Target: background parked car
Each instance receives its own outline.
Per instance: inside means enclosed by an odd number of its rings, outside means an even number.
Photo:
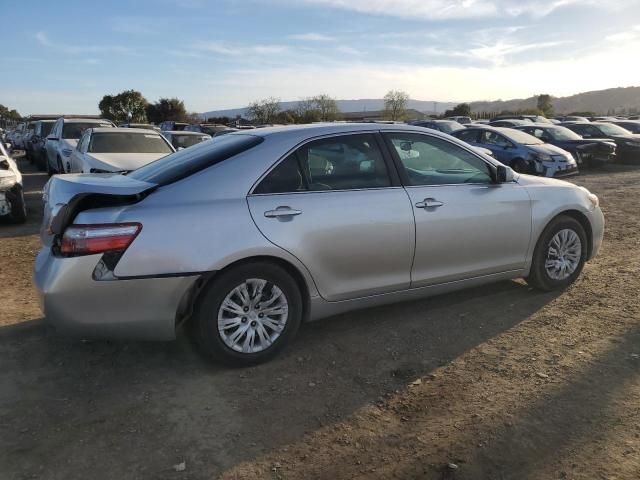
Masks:
[[[26,204],[24,198],[22,180],[22,176],[15,162],[6,150],[4,144],[0,143],[0,218],[8,220],[15,223],[24,223],[27,218]]]
[[[25,156],[29,161],[33,161],[32,158],[32,151],[31,153],[32,147],[31,141],[35,130],[35,121],[27,122],[25,131],[22,137],[22,147],[25,152]]]
[[[162,130],[157,126],[152,124],[138,123],[127,123],[119,125],[119,128],[131,128],[146,129],[151,130],[158,131]]]
[[[188,131],[200,133],[204,133],[208,135],[213,136],[219,131],[223,131],[228,129],[227,125],[202,123],[203,124],[192,124],[186,127],[185,127],[184,131]]]
[[[206,134],[188,131],[170,131],[166,132],[162,132],[166,139],[172,144],[175,149],[181,149],[190,147],[197,144],[211,139],[212,137]]]
[[[172,121],[165,121],[163,122],[162,122],[158,125],[162,132],[163,131],[181,131],[190,125],[187,123]]]
[[[466,127],[462,124],[452,120],[419,120],[409,123],[412,125],[437,130],[448,134],[456,130],[465,128]]]
[[[26,122],[20,122],[16,127],[8,136],[8,140],[14,150],[23,149],[22,138],[25,132],[26,128]]]
[[[162,134],[146,129],[120,128],[88,128],[84,132],[70,158],[70,172],[75,173],[125,173],[131,171],[176,151]]]
[[[585,139],[573,131],[565,127],[559,125],[539,124],[533,124],[529,125],[523,125],[515,128],[525,132],[537,138],[546,143],[554,145],[571,153],[580,167],[583,163],[591,166],[604,164],[611,161],[615,158],[616,150],[616,146],[615,142],[603,140]]]
[[[70,118],[60,117],[55,123],[45,143],[45,148],[47,156],[46,168],[49,175],[57,173],[64,173],[70,171],[70,157],[84,131],[88,128],[101,127],[116,127],[111,121],[104,119]]]
[[[619,126],[635,134],[640,134],[640,121],[634,120],[617,120],[608,122]]]
[[[546,117],[540,115],[518,114],[506,114],[502,115],[495,116],[493,120],[495,121],[499,120],[512,119],[524,120],[533,123],[550,123]]]
[[[606,139],[614,141],[617,146],[617,159],[624,162],[636,163],[640,163],[640,134],[634,134],[627,130],[617,125],[611,123],[599,122],[579,122],[562,124],[584,138],[591,139]]]
[[[30,154],[30,160],[33,161],[39,170],[46,170],[46,151],[45,146],[46,138],[50,133],[55,123],[55,120],[37,120],[35,124],[34,132],[30,140],[31,145],[29,150]]]
[[[518,130],[507,128],[498,128],[487,126],[473,126],[452,133],[453,136],[475,146],[479,146],[491,150],[497,160],[511,167],[517,172],[535,174],[550,177],[560,177],[578,173],[577,163],[570,153],[553,145],[546,144],[537,138]]]
[[[470,117],[466,116],[450,116],[452,117],[447,117],[446,120],[452,120],[464,125],[472,123],[472,119]]]
[[[501,127],[512,128],[518,126],[525,125],[529,125],[533,123],[529,120],[517,119],[502,119],[500,120],[494,120],[489,123],[489,126],[496,127]]]
[[[555,118],[559,120],[562,122],[587,122],[591,121],[587,118],[582,116],[561,116]]]

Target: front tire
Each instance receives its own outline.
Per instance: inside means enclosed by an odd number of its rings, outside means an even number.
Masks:
[[[303,306],[300,290],[294,279],[282,267],[265,261],[250,264],[242,265],[220,274],[204,291],[194,311],[193,326],[196,340],[204,354],[216,361],[235,367],[241,367],[265,362],[277,355],[294,337],[301,323]]]
[[[16,190],[8,197],[11,207],[10,218],[12,223],[19,224],[25,223],[27,219],[27,214],[26,205],[22,188],[16,187]]]
[[[535,248],[529,277],[526,279],[529,284],[543,291],[551,291],[565,289],[577,279],[585,264],[588,252],[588,245],[587,236],[583,227],[576,219],[564,215],[560,215],[551,221],[541,235]]]
[[[524,174],[530,173],[530,169],[527,163],[522,159],[515,159],[512,164],[512,168],[515,172],[519,173]]]

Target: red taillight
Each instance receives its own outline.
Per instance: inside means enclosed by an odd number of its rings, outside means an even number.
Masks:
[[[70,256],[75,256],[86,255],[117,251],[124,251],[132,242],[141,230],[143,225],[136,223],[120,223],[118,224],[72,225],[67,228],[63,235],[60,250],[63,255]]]

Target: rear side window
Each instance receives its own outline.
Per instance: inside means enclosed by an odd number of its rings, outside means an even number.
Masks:
[[[160,185],[164,185],[175,182],[248,150],[263,142],[263,137],[241,134],[236,134],[218,137],[214,139],[177,152],[150,163],[130,173],[129,176],[138,180]]]
[[[378,188],[390,186],[391,182],[384,159],[373,134],[358,134],[356,135],[345,135],[313,141],[304,145],[280,163],[253,191],[258,194],[295,192],[300,191],[318,191]]]
[[[466,130],[461,130],[457,132],[456,132],[454,136],[463,141],[470,143],[476,142],[477,140],[478,134],[478,130],[468,129]]]

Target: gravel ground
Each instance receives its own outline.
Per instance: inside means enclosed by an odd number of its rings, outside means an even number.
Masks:
[[[638,297],[640,266],[640,168],[613,166],[573,178],[599,195],[608,222],[602,253],[587,265],[579,282],[562,294],[538,293],[520,281],[506,282],[430,299],[356,312],[304,326],[294,345],[272,363],[244,370],[228,370],[204,361],[183,334],[173,343],[77,342],[55,337],[42,326],[30,280],[32,260],[38,247],[38,193],[45,179],[22,162],[32,215],[25,226],[0,225],[0,281],[3,287],[0,329],[0,479],[211,479],[386,478],[411,479],[640,479],[640,304]]]

